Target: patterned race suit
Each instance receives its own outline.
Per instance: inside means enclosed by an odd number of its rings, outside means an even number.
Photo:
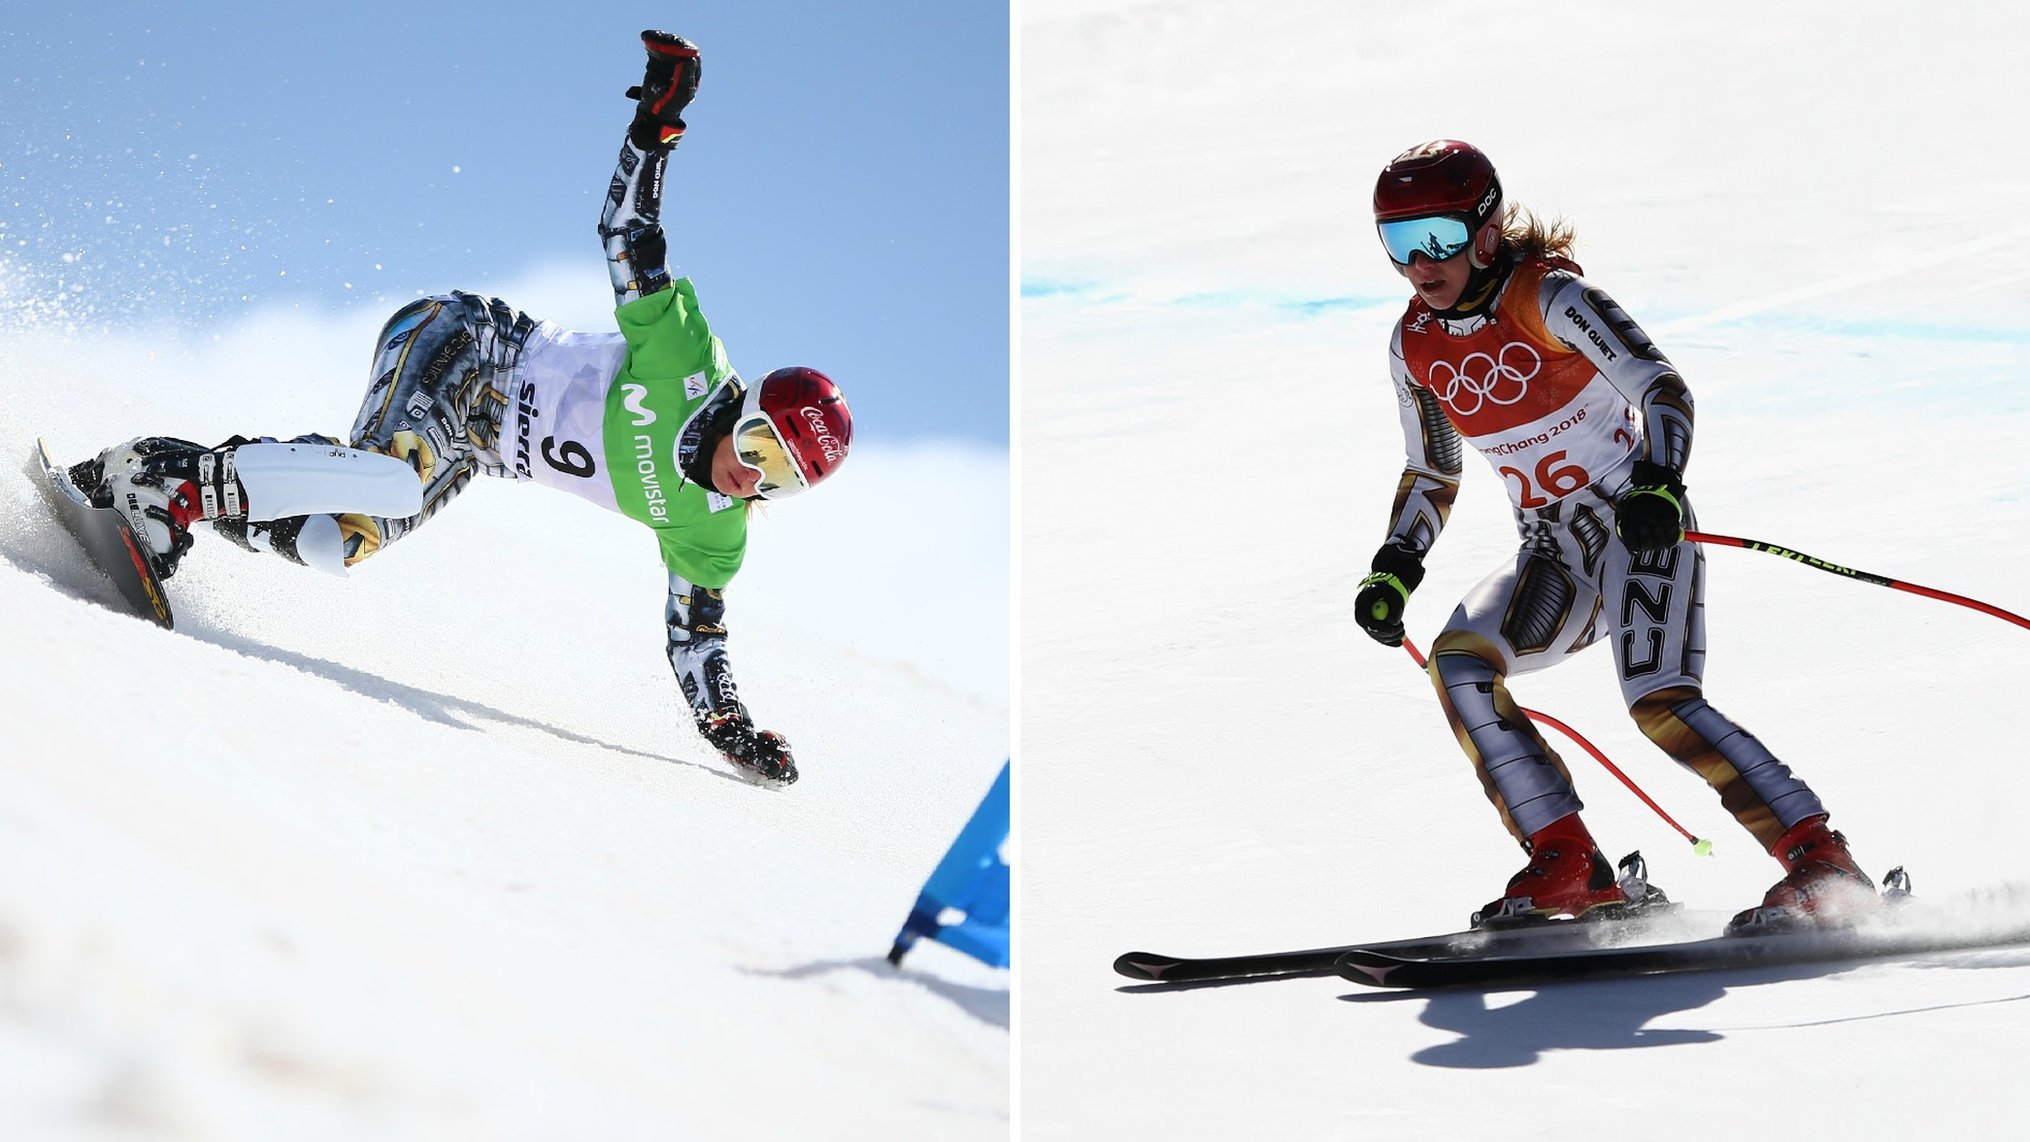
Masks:
[[[696,715],[744,713],[726,657],[723,590],[740,568],[746,545],[747,504],[698,482],[709,471],[708,428],[740,399],[744,387],[698,307],[692,282],[669,277],[659,213],[665,151],[645,151],[625,142],[599,224],[616,298],[617,333],[576,333],[516,312],[501,301],[458,292],[418,300],[395,313],[379,334],[369,388],[348,442],[408,461],[424,484],[423,510],[416,518],[334,515],[346,567],[365,559],[412,531],[454,498],[476,473],[537,483],[566,491],[654,528],[668,576],[667,656]],[[269,524],[219,523],[218,530],[246,546],[306,561],[297,543],[332,530],[317,517],[298,517]]]
[[[1483,454],[1509,489],[1521,543],[1517,554],[1467,594],[1434,642],[1428,667],[1448,719],[1505,825],[1519,841],[1582,807],[1569,772],[1507,691],[1505,676],[1545,668],[1604,638],[1613,648],[1624,698],[1642,733],[1716,788],[1726,808],[1768,849],[1791,823],[1825,811],[1816,796],[1759,742],[1706,702],[1704,695],[1703,552],[1689,541],[1656,553],[1633,555],[1615,537],[1615,501],[1628,490],[1637,459],[1682,471],[1691,450],[1694,405],[1677,371],[1635,323],[1569,260],[1549,258],[1511,261],[1493,299],[1469,315],[1441,315],[1414,298],[1393,334],[1390,354],[1409,458],[1396,496],[1388,541],[1425,555],[1445,524],[1461,475],[1461,438]]]

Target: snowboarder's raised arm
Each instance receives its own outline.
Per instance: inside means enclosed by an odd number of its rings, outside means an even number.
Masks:
[[[670,287],[666,240],[659,220],[664,166],[687,128],[681,114],[696,94],[702,64],[697,46],[680,36],[649,29],[641,34],[649,57],[642,85],[628,89],[627,96],[637,101],[637,110],[624,141],[599,221],[599,231],[607,256],[617,307]]]

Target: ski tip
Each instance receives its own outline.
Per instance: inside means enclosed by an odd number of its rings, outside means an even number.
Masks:
[[[1180,961],[1172,957],[1140,952],[1129,952],[1120,956],[1114,961],[1113,968],[1120,975],[1139,980],[1160,982],[1165,979],[1165,972],[1177,965]]]

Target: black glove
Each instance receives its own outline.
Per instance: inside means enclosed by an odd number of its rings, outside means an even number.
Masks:
[[[1422,581],[1424,573],[1420,555],[1402,546],[1390,544],[1378,549],[1372,564],[1372,573],[1361,581],[1354,603],[1357,622],[1368,635],[1384,646],[1401,646],[1405,636],[1403,617],[1410,595]]]
[[[646,73],[642,85],[628,89],[626,96],[638,101],[638,110],[629,130],[629,137],[636,147],[645,151],[668,150],[679,142],[687,127],[680,115],[696,95],[701,71],[701,60],[698,47],[683,37],[647,29],[641,36],[648,55]]]
[[[1616,503],[1616,532],[1626,549],[1638,553],[1660,551],[1674,546],[1684,539],[1682,500],[1685,490],[1680,473],[1674,469],[1641,459],[1634,464],[1631,489]]]
[[[695,715],[698,729],[708,742],[737,764],[753,770],[763,777],[786,784],[795,782],[799,776],[786,739],[773,731],[757,730],[743,710],[719,713]]]

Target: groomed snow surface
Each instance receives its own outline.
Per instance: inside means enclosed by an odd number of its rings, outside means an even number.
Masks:
[[[106,330],[14,306],[0,352],[0,597],[7,645],[0,674],[0,1135],[12,1139],[1005,1138],[1009,1128],[1009,976],[926,942],[896,971],[883,958],[917,891],[1007,756],[1007,456],[942,445],[864,446],[837,481],[757,522],[748,571],[729,593],[730,649],[750,708],[795,743],[804,778],[785,790],[749,784],[695,735],[662,653],[663,578],[652,538],[635,524],[549,490],[481,479],[429,525],[341,580],[236,548],[205,530],[170,586],[179,625],[169,634],[98,604],[111,596],[37,502],[21,466],[38,434],[68,459],[136,434],[345,433],[364,385],[371,336],[394,302],[341,318],[257,313],[218,332]]]
[[[1437,136],[1474,140],[1499,163],[1510,197],[1579,225],[1579,260],[1681,367],[1698,401],[1699,434],[1687,480],[1702,524],[2030,612],[2030,385],[2029,160],[2002,134],[2030,93],[2030,19],[2006,4],[1953,5],[1949,18],[1893,5],[1723,3],[1693,7],[1032,2],[1022,5],[1023,156],[1021,1121],[1025,1138],[1623,1139],[1999,1137],[2016,1131],[2019,1043],[2030,1017],[2030,946],[1885,963],[1454,994],[1392,995],[1325,978],[1152,993],[1108,970],[1130,948],[1184,955],[1307,947],[1452,930],[1521,866],[1417,670],[1358,631],[1349,603],[1383,530],[1402,455],[1385,345],[1408,291],[1386,265],[1366,213],[1376,170],[1404,147]],[[1906,864],[1921,895],[2030,882],[2021,715],[2030,633],[1978,614],[1735,549],[1709,554],[1709,696],[1814,783],[1872,874]],[[1513,690],[1586,734],[1718,853],[1704,860],[1574,747],[1565,750],[1604,846],[1645,851],[1655,880],[1694,909],[1724,912],[1753,903],[1779,874],[1702,785],[1647,744],[1621,709],[1608,650],[1598,648]],[[1460,502],[1408,612],[1411,636],[1426,645],[1457,599],[1514,550],[1505,495],[1484,461],[1470,456]]]

